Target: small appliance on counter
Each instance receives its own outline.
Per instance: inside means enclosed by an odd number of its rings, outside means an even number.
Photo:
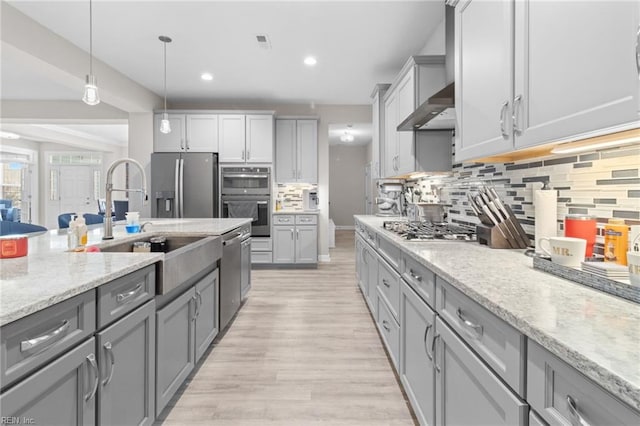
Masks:
[[[312,210],[319,210],[319,204],[318,193],[317,189],[303,189],[302,193],[303,203],[303,210],[307,211]]]
[[[404,190],[403,181],[398,179],[385,179],[377,181],[378,195],[375,200],[378,209],[377,216],[398,216],[402,215],[404,209],[403,202],[403,192]]]

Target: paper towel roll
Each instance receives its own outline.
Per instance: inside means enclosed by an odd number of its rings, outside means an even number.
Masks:
[[[535,231],[535,244],[537,253],[542,253],[538,244],[539,239],[545,237],[557,237],[557,190],[540,190],[534,190]]]

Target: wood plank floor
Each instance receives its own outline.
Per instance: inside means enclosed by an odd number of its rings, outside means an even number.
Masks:
[[[398,383],[355,279],[354,231],[338,231],[336,237],[336,248],[330,250],[331,262],[320,264],[317,270],[252,270],[252,291],[225,336],[213,345],[198,369],[184,385],[158,422],[165,425],[205,424],[212,425],[387,425],[400,426],[416,424]]]

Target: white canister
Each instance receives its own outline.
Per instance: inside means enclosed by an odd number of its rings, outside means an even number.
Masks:
[[[539,190],[534,190],[534,198],[535,220],[534,233],[535,241],[538,241],[542,238],[557,237],[557,191],[549,189],[541,189]],[[536,244],[536,253],[543,253],[542,249]]]

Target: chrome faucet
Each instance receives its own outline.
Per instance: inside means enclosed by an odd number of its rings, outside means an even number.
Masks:
[[[136,160],[129,158],[124,158],[115,161],[111,164],[107,172],[106,179],[106,199],[104,223],[104,231],[102,239],[107,240],[113,239],[112,226],[112,191],[127,192],[138,192],[142,193],[143,201],[143,205],[146,205],[148,200],[146,178],[143,166]],[[142,177],[142,189],[132,189],[128,188],[122,189],[113,189],[113,171],[122,163],[129,163],[138,167]]]

